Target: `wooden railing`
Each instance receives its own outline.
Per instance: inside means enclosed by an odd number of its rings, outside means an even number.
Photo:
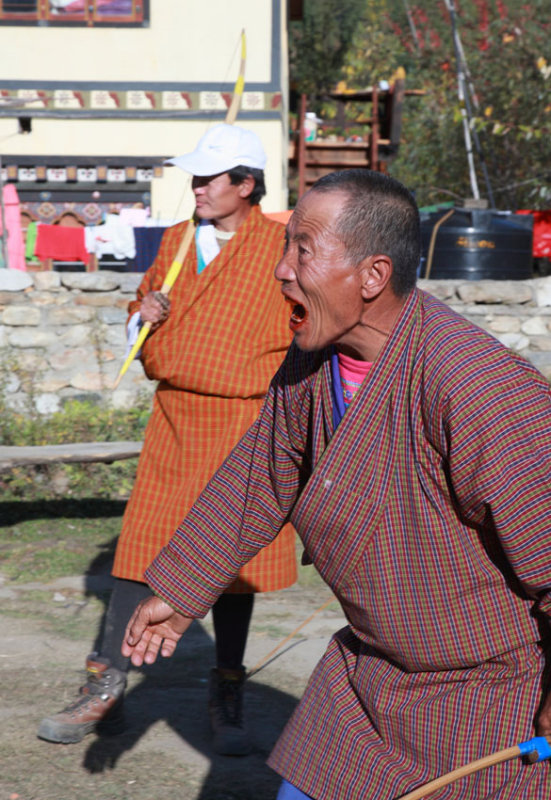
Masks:
[[[142,441],[114,441],[112,442],[89,442],[53,445],[23,446],[0,446],[0,472],[20,466],[77,462],[100,462],[107,463],[139,456],[143,445]]]

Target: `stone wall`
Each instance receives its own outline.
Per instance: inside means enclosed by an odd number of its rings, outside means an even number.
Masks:
[[[90,273],[32,272],[27,273],[0,269],[0,374],[2,378],[2,390],[8,405],[17,410],[28,411],[31,404],[40,414],[50,414],[60,409],[68,398],[90,399],[94,402],[106,402],[116,407],[130,407],[142,391],[152,396],[156,385],[145,377],[139,362],[134,361],[116,389],[112,388],[124,358],[126,343],[125,326],[128,302],[133,299],[143,275],[138,273],[121,273],[106,271]]]
[[[125,326],[127,304],[134,296],[142,274],[102,271],[93,273],[23,272],[0,270],[0,373],[2,377],[2,390],[10,407],[27,412],[31,404],[40,414],[50,414],[61,408],[68,398],[89,399],[119,407],[130,407],[141,392],[152,395],[156,385],[146,379],[139,363],[134,362],[115,391],[113,385],[123,360],[126,345]],[[551,380],[551,276],[527,281],[421,281],[420,286],[438,297],[511,348],[523,354],[547,377]]]
[[[504,281],[420,280],[419,286],[442,300],[455,310],[502,342],[505,346],[520,353],[538,368],[551,381],[551,276],[523,281]]]

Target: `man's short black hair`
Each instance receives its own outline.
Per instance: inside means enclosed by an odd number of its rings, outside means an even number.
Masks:
[[[331,173],[321,178],[312,186],[311,191],[339,191],[347,194],[347,199],[338,216],[335,231],[345,245],[349,259],[357,264],[370,255],[383,254],[392,258],[393,269],[390,285],[397,296],[406,296],[415,286],[420,259],[421,245],[419,212],[413,196],[405,186],[395,179],[385,174],[361,168],[355,168]]]
[[[266,193],[264,174],[263,170],[246,166],[240,165],[228,171],[229,178],[232,185],[238,185],[249,176],[253,177],[255,184],[252,192],[248,199],[251,205],[258,205],[261,199]]]

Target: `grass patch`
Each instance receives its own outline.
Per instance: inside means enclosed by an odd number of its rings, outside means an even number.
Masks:
[[[27,502],[16,501],[0,502],[0,572],[13,583],[48,582],[60,577],[85,574],[95,574],[105,570],[113,556],[121,526],[126,501],[97,498],[74,499],[57,499]],[[314,566],[298,567],[298,584],[306,589],[325,585]],[[299,566],[303,547],[297,536],[296,550],[297,560]]]
[[[113,556],[125,506],[134,482],[137,463],[135,459],[114,463],[53,464],[14,468],[0,474],[0,494],[4,502],[0,502],[0,573],[14,583],[47,582],[66,576],[94,573],[103,569]],[[133,409],[119,410],[87,402],[67,401],[61,412],[43,418],[30,408],[27,414],[17,413],[8,408],[0,391],[0,440],[4,445],[59,444],[77,441],[141,440],[150,413],[151,401],[148,397],[139,397]],[[298,586],[309,589],[324,585],[314,565],[298,567]],[[297,536],[296,555],[300,565],[303,548]]]
[[[125,502],[90,498],[83,500],[55,500],[26,503],[20,502],[0,502],[0,572],[14,583],[47,582],[67,575],[96,574],[104,570],[112,558],[116,541],[120,531]]]

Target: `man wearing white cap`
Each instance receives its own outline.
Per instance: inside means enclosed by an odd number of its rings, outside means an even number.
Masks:
[[[290,343],[287,310],[272,273],[283,251],[284,227],[262,215],[258,204],[265,192],[263,169],[267,159],[257,135],[237,126],[217,124],[202,137],[193,152],[167,161],[191,173],[198,225],[194,240],[169,298],[159,292],[188,224],[183,222],[166,230],[156,260],[144,276],[130,310],[129,328],[149,320],[152,327],[140,354],[146,375],[158,382],[133,491],[125,512],[113,568],[115,581],[100,643],[87,660],[87,680],[74,704],[41,721],[37,736],[55,742],[76,742],[95,729],[116,730],[122,725],[122,702],[129,662],[120,652],[125,627],[138,601],[152,593],[143,581],[143,572],[172,535],[212,475],[257,416],[270,381]],[[242,716],[242,690],[246,672],[242,664],[255,591],[272,591],[292,584],[296,578],[293,529],[289,529],[248,565],[213,609],[217,665],[211,672],[209,710],[216,752],[243,756],[252,746]]]

